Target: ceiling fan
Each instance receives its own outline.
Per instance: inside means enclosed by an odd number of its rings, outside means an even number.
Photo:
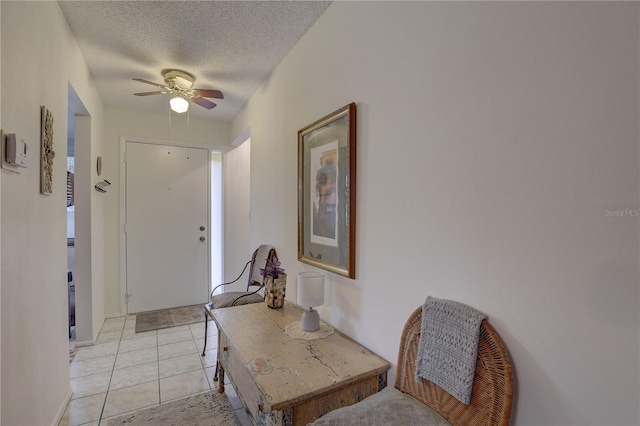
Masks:
[[[224,97],[221,91],[217,90],[192,88],[193,84],[195,80],[195,76],[185,71],[174,69],[169,69],[161,71],[165,84],[161,84],[138,78],[133,78],[133,80],[155,86],[164,89],[159,91],[133,93],[137,96],[145,96],[161,94],[171,94],[170,106],[172,110],[179,113],[187,111],[189,104],[189,100],[207,109],[215,108],[216,104],[205,98],[223,99]]]

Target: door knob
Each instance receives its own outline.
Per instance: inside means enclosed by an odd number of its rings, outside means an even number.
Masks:
[[[205,229],[205,227],[203,226],[201,226],[199,227],[200,231],[204,231]]]
[[[199,241],[205,241],[205,237],[203,236],[202,235],[199,239],[201,240]]]

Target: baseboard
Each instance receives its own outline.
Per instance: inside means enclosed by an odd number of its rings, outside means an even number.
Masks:
[[[72,390],[73,389],[69,388],[68,392],[62,404],[57,413],[51,426],[57,426],[60,424],[61,420],[64,415],[65,412],[68,404],[71,399],[72,395]]]
[[[80,342],[76,341],[75,346],[76,348],[83,347],[94,346],[96,342],[92,341],[84,341]]]
[[[118,317],[127,316],[125,315],[124,315],[119,312],[116,313],[106,314],[105,315],[105,319],[120,318]]]

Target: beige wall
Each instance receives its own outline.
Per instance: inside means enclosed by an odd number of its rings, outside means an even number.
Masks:
[[[83,148],[88,159],[101,145],[102,104],[83,59],[56,2],[1,2],[1,46],[2,124],[4,132],[15,133],[29,144],[32,165],[20,174],[12,174],[3,170],[1,185],[2,210],[1,223],[1,279],[2,283],[1,312],[2,424],[41,425],[50,424],[60,415],[70,394],[68,351],[68,322],[66,276],[66,172],[68,89],[71,84],[91,116],[90,145]],[[54,117],[54,147],[53,194],[49,196],[40,195],[40,105],[45,105]],[[102,247],[92,247],[96,263],[87,267],[98,288],[102,285],[100,276],[92,275],[100,270]],[[94,209],[88,208],[87,226],[94,227],[97,242],[101,239],[97,216],[90,216],[99,210],[98,204]],[[102,296],[98,296],[89,314],[104,317]],[[86,187],[77,189],[85,192],[87,205],[99,203]]]
[[[639,8],[638,3],[579,3],[335,2],[288,55],[233,122],[233,137],[251,127],[251,243],[273,242],[294,287],[296,272],[311,268],[297,262],[296,194],[298,129],[354,100],[358,104],[357,251],[356,280],[329,275],[326,304],[320,309],[322,318],[395,364],[404,319],[429,295],[461,301],[484,311],[510,348],[519,382],[514,415],[516,425],[639,424],[639,218],[616,215],[616,211],[640,209],[638,180]]]

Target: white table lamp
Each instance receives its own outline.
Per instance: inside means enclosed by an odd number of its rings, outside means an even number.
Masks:
[[[320,328],[319,313],[312,308],[324,304],[324,285],[325,275],[320,272],[302,272],[298,274],[297,289],[297,301],[299,306],[305,308],[302,315],[301,324],[302,330],[310,332],[316,331]]]

